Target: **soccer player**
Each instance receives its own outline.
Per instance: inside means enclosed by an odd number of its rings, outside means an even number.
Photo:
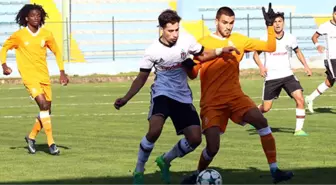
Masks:
[[[326,73],[327,77],[326,77],[325,81],[320,84],[315,91],[314,91],[308,96],[305,99],[308,109],[311,113],[314,113],[313,106],[313,100],[319,96],[334,85],[335,81],[336,65],[336,5],[333,10],[332,19],[320,25],[320,26],[316,32],[312,37],[312,40],[317,49],[319,53],[325,53],[324,60],[325,65],[326,69]],[[326,40],[327,47],[327,51],[318,41],[319,36],[324,36]]]
[[[6,65],[7,51],[15,48],[16,54],[16,60],[19,72],[22,78],[23,83],[32,98],[34,98],[40,110],[32,130],[25,138],[28,145],[28,151],[32,154],[36,154],[35,139],[40,130],[44,128],[47,138],[50,154],[55,155],[59,154],[60,152],[55,143],[53,138],[52,131],[51,119],[50,115],[52,95],[50,78],[48,72],[46,57],[46,49],[48,48],[55,54],[57,63],[60,70],[60,82],[64,85],[68,84],[68,79],[64,71],[64,66],[61,54],[58,48],[51,32],[41,27],[44,25],[47,14],[41,5],[34,4],[25,4],[16,16],[16,21],[22,28],[12,34],[5,42],[0,53],[0,58],[2,65],[4,75],[11,75],[12,69]]]
[[[275,52],[265,52],[265,60],[263,64],[259,57],[261,52],[258,51],[254,52],[254,59],[260,70],[260,75],[265,78],[264,86],[263,91],[263,99],[262,103],[259,107],[260,111],[263,113],[269,112],[273,104],[273,100],[278,98],[282,89],[284,89],[290,97],[295,99],[296,105],[296,126],[294,134],[296,136],[305,136],[308,134],[302,130],[303,128],[305,116],[305,107],[304,102],[303,89],[300,84],[298,80],[294,75],[290,63],[290,53],[292,49],[295,52],[297,57],[303,65],[306,72],[310,77],[312,73],[311,70],[307,64],[305,58],[303,54],[299,48],[297,42],[296,37],[291,34],[284,31],[284,13],[276,13],[275,20],[273,24],[276,35],[276,42],[277,46]],[[267,37],[266,36],[261,39],[266,41]]]
[[[239,80],[239,63],[242,59],[244,51],[255,51],[274,52],[276,48],[275,34],[273,26],[274,16],[274,12],[270,5],[267,13],[263,8],[264,17],[267,27],[268,35],[267,42],[250,38],[237,33],[231,33],[235,22],[235,15],[232,9],[228,7],[222,7],[218,9],[216,17],[216,32],[201,39],[200,42],[205,48],[216,48],[222,46],[233,46],[240,51],[241,54],[231,53],[233,54],[226,54],[211,61],[201,64],[195,63],[193,70],[189,72],[190,78],[196,78],[200,69],[201,93],[201,98],[200,105],[201,109],[202,129],[206,139],[206,146],[201,154],[197,170],[190,176],[185,178],[181,184],[195,184],[198,174],[207,168],[219,150],[220,144],[220,135],[225,132],[229,119],[238,124],[244,122],[249,123],[255,127],[259,133],[263,149],[268,161],[272,178],[275,183],[291,179],[294,173],[282,171],[278,168],[276,157],[276,147],[274,137],[266,119],[252,100],[244,94],[241,88]],[[244,158],[243,155],[238,157]]]
[[[201,132],[199,116],[193,104],[192,93],[188,84],[188,76],[185,69],[188,64],[193,64],[193,60],[188,57],[190,55],[202,62],[213,59],[223,53],[230,53],[235,50],[233,47],[221,48],[213,50],[204,49],[202,45],[196,42],[195,38],[191,35],[184,33],[179,34],[179,23],[181,19],[175,11],[171,10],[166,10],[159,15],[158,19],[160,28],[162,32],[162,36],[151,44],[146,50],[140,65],[140,71],[137,77],[133,82],[129,90],[124,97],[116,99],[114,106],[118,110],[127,103],[132,97],[136,95],[146,82],[153,67],[155,68],[155,79],[154,83],[151,87],[151,104],[148,116],[149,124],[149,130],[140,143],[137,162],[135,170],[133,174],[133,184],[144,184],[144,168],[156,141],[159,137],[163,128],[166,119],[170,117],[174,125],[177,135],[185,135],[170,151],[156,158],[156,162],[161,171],[162,180],[169,185],[170,181],[170,175],[169,170],[171,161],[178,157],[182,157],[193,151],[201,142]]]

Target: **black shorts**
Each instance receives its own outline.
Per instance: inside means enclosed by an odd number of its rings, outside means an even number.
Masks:
[[[332,86],[334,85],[336,72],[336,59],[330,59],[330,63],[329,64],[328,60],[324,60],[325,65],[326,69],[326,72],[325,72],[327,76],[327,78],[331,85]]]
[[[301,89],[303,92],[303,89],[299,82],[294,75],[293,75],[282,78],[271,80],[269,80],[264,83],[263,96],[263,100],[266,101],[272,100],[278,98],[280,94],[282,89],[284,89],[288,95],[292,98],[292,97],[291,93],[295,91]]]
[[[152,115],[162,115],[166,121],[167,117],[170,117],[174,125],[176,132],[177,136],[183,134],[183,130],[188,127],[194,125],[200,126],[200,119],[198,114],[193,104],[190,104],[182,103],[166,96],[162,95],[156,97],[152,99],[149,113],[148,118],[149,119],[150,119]]]

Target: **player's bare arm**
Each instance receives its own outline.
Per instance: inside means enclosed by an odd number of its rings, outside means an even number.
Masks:
[[[123,106],[134,96],[139,92],[146,82],[149,76],[150,72],[146,71],[140,71],[137,76],[135,80],[133,82],[129,90],[124,97],[116,99],[114,105],[114,107],[118,110]]]
[[[304,67],[304,69],[307,75],[310,76],[312,75],[312,72],[306,61],[304,56],[302,52],[299,48],[297,48],[293,51],[295,52],[297,57]]]
[[[321,35],[317,32],[315,32],[312,37],[312,41],[313,43],[316,47],[319,53],[323,53],[325,49],[326,48],[318,43],[318,39],[320,36]]]
[[[260,74],[262,77],[266,77],[267,73],[267,69],[265,67],[262,63],[262,60],[261,62],[259,55],[263,52],[259,51],[255,51],[253,57],[253,58],[255,62],[259,68]]]

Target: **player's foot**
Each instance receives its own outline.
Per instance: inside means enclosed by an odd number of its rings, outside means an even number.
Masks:
[[[50,144],[49,151],[51,155],[57,155],[61,152],[60,151],[57,147],[56,144],[52,144],[51,146]]]
[[[144,173],[142,172],[138,172],[134,171],[133,174],[133,184],[136,185],[143,185],[144,183]]]
[[[170,164],[167,164],[164,160],[163,155],[162,155],[158,157],[157,157],[155,161],[159,167],[161,171],[161,177],[164,182],[164,183],[169,184],[170,184],[170,172],[169,167],[170,169]]]
[[[308,136],[308,135],[305,131],[301,130],[297,131],[295,131],[294,136]]]
[[[199,173],[198,172],[194,172],[193,174],[189,176],[182,180],[181,184],[196,184],[196,181]]]
[[[293,172],[289,171],[281,171],[281,170],[277,168],[277,169],[273,171],[271,169],[271,174],[273,179],[273,183],[275,184],[281,182],[289,180],[294,176]]]
[[[35,140],[34,139],[30,139],[27,135],[25,138],[25,142],[26,141],[28,145],[28,149],[29,153],[33,154],[37,153],[36,152]]]
[[[308,95],[305,99],[305,102],[307,106],[310,113],[314,113],[313,106],[313,99],[312,101]]]

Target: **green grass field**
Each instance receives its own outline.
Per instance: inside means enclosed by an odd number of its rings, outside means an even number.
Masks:
[[[103,183],[128,184],[132,183],[132,173],[136,162],[139,143],[149,127],[146,119],[149,106],[149,82],[138,95],[119,111],[114,109],[113,103],[116,98],[121,96],[128,90],[130,82],[123,83],[71,84],[65,88],[58,85],[53,85],[53,95],[52,118],[54,137],[61,151],[61,156],[52,156],[47,153],[46,136],[42,131],[37,138],[38,153],[34,155],[28,154],[24,137],[31,129],[38,111],[37,106],[29,97],[22,85],[0,85],[0,122],[1,126],[0,149],[1,158],[0,169],[0,183]],[[293,131],[295,124],[295,103],[283,92],[281,98],[276,100],[272,111],[266,114],[276,139],[279,165],[282,169],[290,169],[294,171],[295,177],[287,183],[304,184],[320,184],[335,183],[336,163],[336,142],[335,138],[336,128],[335,120],[336,108],[334,89],[330,89],[315,101],[315,114],[306,116],[305,129],[308,133],[309,137],[293,137]],[[219,171],[222,175],[224,184],[248,184],[271,183],[271,177],[268,170],[268,166],[262,150],[258,134],[248,126],[243,127],[230,123],[226,133],[222,136],[220,152],[214,160],[211,167]],[[161,183],[157,167],[154,162],[155,158],[170,149],[179,139],[176,134],[170,120],[166,124],[160,139],[158,140],[146,167],[145,182],[155,184]],[[172,183],[178,184],[184,176],[195,170],[200,153],[204,146],[205,141],[198,149],[184,158],[175,160],[172,164]],[[241,80],[244,91],[257,103],[261,102],[262,78],[255,78],[251,79],[247,77]],[[324,79],[324,75],[320,74],[310,78],[299,75],[305,95],[310,94]],[[189,84],[193,89],[195,100],[195,105],[199,108],[199,81],[193,81]]]

